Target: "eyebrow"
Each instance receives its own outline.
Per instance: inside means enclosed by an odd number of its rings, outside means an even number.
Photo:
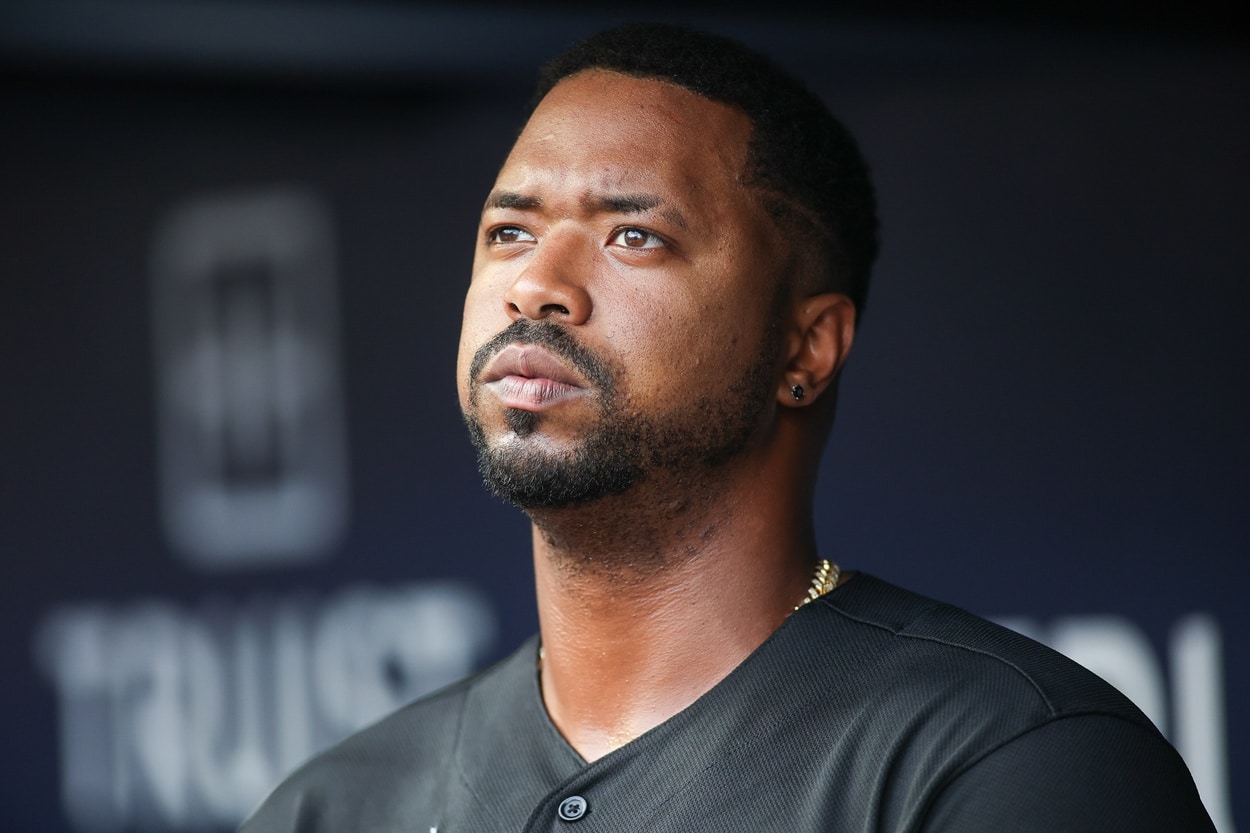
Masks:
[[[657,207],[662,202],[657,196],[641,194],[629,194],[617,196],[604,196],[591,199],[591,202],[615,213],[640,213]]]
[[[684,230],[690,228],[683,214],[674,207],[664,205],[664,200],[652,194],[639,193],[633,194],[589,196],[582,201],[595,210],[623,214],[638,214],[658,208],[665,219]],[[491,193],[486,200],[485,208],[492,209],[532,210],[541,208],[543,204],[540,198],[511,191],[498,190]]]
[[[592,197],[589,202],[600,208],[614,213],[629,214],[637,214],[659,208],[661,216],[678,227],[684,230],[688,229],[688,225],[684,216],[675,208],[671,206],[665,206],[664,200],[657,196],[649,194],[626,194],[619,195]]]
[[[542,205],[541,200],[536,197],[523,195],[515,192],[507,191],[494,191],[488,197],[485,204],[485,208],[500,209],[509,209],[528,210],[537,208]]]

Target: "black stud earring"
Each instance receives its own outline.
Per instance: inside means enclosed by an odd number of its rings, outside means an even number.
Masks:
[[[805,395],[805,389],[800,385],[796,384],[791,387],[792,395],[796,401],[801,401]]]

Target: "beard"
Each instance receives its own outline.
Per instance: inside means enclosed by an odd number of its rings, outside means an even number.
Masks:
[[[620,372],[576,341],[567,329],[553,322],[518,319],[475,353],[469,372],[469,399],[463,416],[479,460],[479,469],[488,490],[524,511],[578,506],[624,492],[662,472],[673,474],[679,481],[694,482],[696,475],[724,464],[746,450],[773,393],[781,345],[779,329],[770,330],[755,362],[725,389],[693,393],[682,409],[649,416],[635,412],[617,384]],[[503,420],[519,441],[492,446],[478,416],[479,375],[483,367],[500,350],[512,343],[538,344],[572,365],[590,383],[596,394],[598,418],[572,449],[556,453],[523,440],[534,432],[543,416],[530,411],[506,408]]]

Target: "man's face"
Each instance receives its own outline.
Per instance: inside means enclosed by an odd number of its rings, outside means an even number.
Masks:
[[[742,180],[751,126],[744,114],[670,84],[593,70],[563,80],[540,103],[505,162],[484,208],[465,308],[459,356],[459,397],[489,487],[523,508],[573,505],[625,491],[640,480],[663,473],[681,482],[692,467],[711,468],[740,455],[773,412],[768,406],[779,383],[781,289],[777,278],[785,252],[780,236]]]

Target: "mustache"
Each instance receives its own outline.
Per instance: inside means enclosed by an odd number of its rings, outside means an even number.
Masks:
[[[615,392],[615,376],[606,362],[579,342],[566,328],[546,320],[537,321],[521,318],[514,321],[475,352],[469,371],[470,392],[476,391],[482,371],[488,362],[505,347],[514,344],[531,344],[545,348],[554,355],[566,361],[606,397]]]

